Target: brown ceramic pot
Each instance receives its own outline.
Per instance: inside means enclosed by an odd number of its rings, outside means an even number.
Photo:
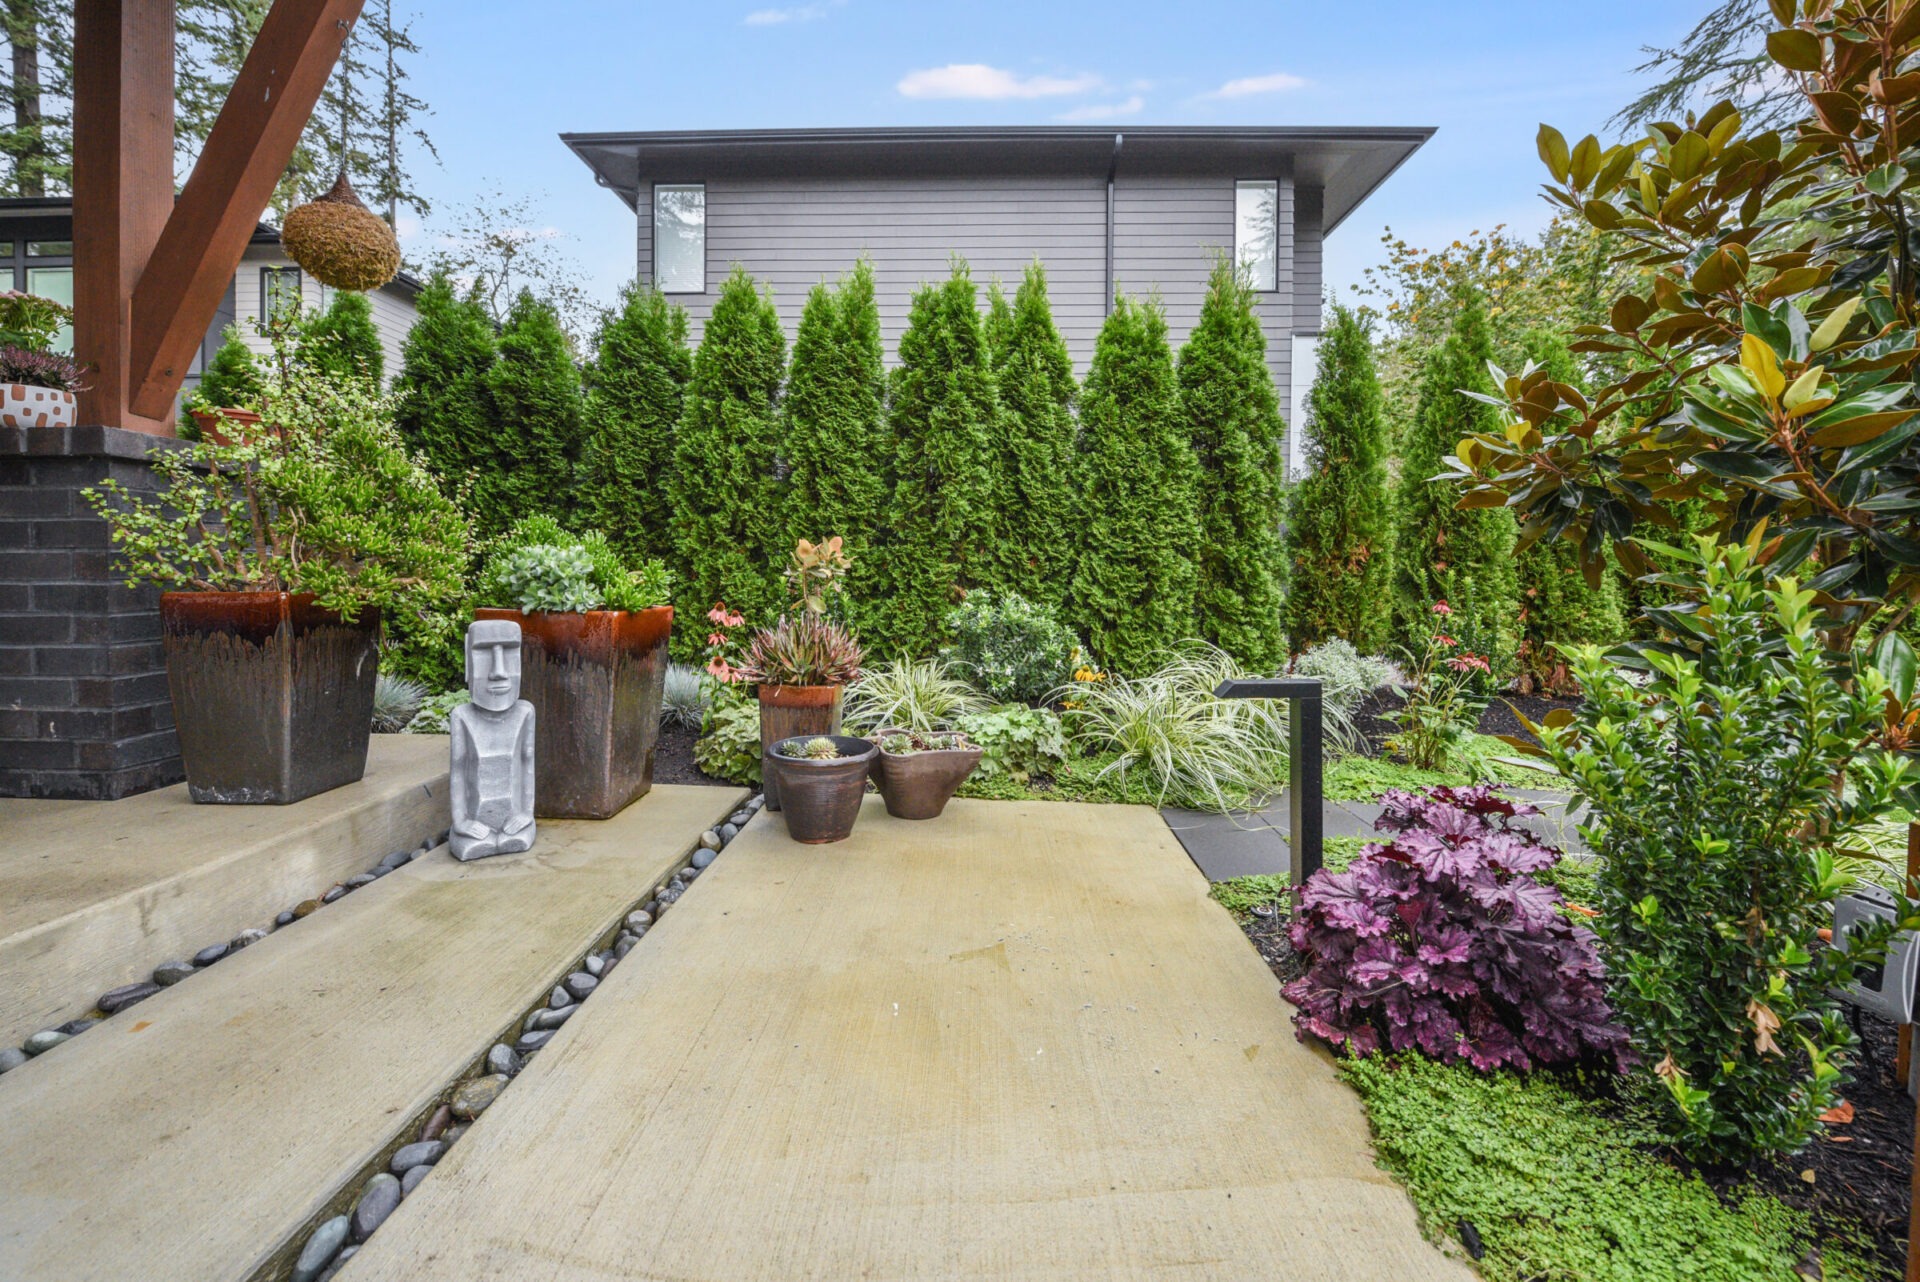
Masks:
[[[871,741],[837,734],[828,736],[844,756],[826,761],[783,756],[778,749],[783,745],[801,745],[818,736],[809,734],[780,740],[768,746],[764,772],[770,785],[776,780],[786,803],[782,812],[791,838],[805,844],[822,844],[846,840],[858,819],[867,780],[877,748]]]
[[[237,409],[220,409],[211,411],[193,411],[191,415],[203,438],[219,446],[228,446],[249,442],[257,438],[262,417],[256,412]]]
[[[762,684],[758,688],[760,715],[764,797],[767,809],[777,811],[782,808],[775,773],[766,767],[772,745],[779,740],[791,737],[837,736],[841,729],[841,713],[844,690],[843,686],[786,686]]]
[[[542,818],[610,818],[650,790],[663,700],[673,609],[664,606],[636,612],[525,613],[504,609],[478,609],[476,618],[517,622],[522,630],[522,696],[535,706],[535,814]]]
[[[165,592],[161,599],[164,653],[180,748],[191,798],[198,803],[285,804],[361,779],[366,766],[378,661],[379,610],[368,606],[352,624],[313,604],[313,595],[276,592]]]
[[[979,746],[906,753],[889,753],[884,749],[887,739],[908,732],[896,729],[883,729],[874,736],[879,750],[870,773],[890,815],[900,819],[919,820],[939,817],[945,806],[980,761],[983,751]]]

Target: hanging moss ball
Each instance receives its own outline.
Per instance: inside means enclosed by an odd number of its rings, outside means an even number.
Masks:
[[[391,281],[400,268],[401,256],[394,232],[385,221],[367,209],[354,192],[344,171],[327,193],[288,212],[281,231],[282,244],[291,259],[312,276],[331,288],[360,292],[373,290]]]

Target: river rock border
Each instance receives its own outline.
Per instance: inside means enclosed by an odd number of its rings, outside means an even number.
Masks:
[[[764,796],[756,793],[722,824],[703,833],[688,860],[661,882],[585,955],[518,1024],[519,1031],[496,1042],[427,1115],[413,1139],[394,1146],[367,1172],[345,1208],[313,1227],[286,1274],[276,1267],[260,1276],[297,1282],[329,1282],[497,1098],[524,1067],[597,989],[600,982],[645,936],[762,807]]]
[[[294,922],[397,869],[446,842],[448,834],[444,830],[415,849],[390,852],[364,872],[335,884],[320,894],[278,914],[269,925],[244,930],[230,940],[207,945],[186,960],[166,961],[152,971],[149,979],[117,987],[101,995],[90,1012],[66,1023],[34,1033],[19,1046],[0,1049],[0,1076],[170,986],[180,982]]]

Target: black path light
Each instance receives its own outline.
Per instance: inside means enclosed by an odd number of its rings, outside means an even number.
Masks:
[[[1323,864],[1323,809],[1322,680],[1315,678],[1236,678],[1223,681],[1213,693],[1223,699],[1283,699],[1289,702],[1289,825],[1290,885],[1297,891]]]

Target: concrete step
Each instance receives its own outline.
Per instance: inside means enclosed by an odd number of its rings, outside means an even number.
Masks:
[[[661,786],[610,822],[542,821],[535,851],[462,865],[438,849],[0,1078],[0,1278],[25,1282],[116,1282],[134,1278],[189,1282],[242,1282],[271,1267],[282,1272],[313,1226],[344,1209],[365,1170],[407,1138],[457,1078],[531,1007],[746,794],[733,789]]]
[[[0,1047],[15,1046],[28,1035],[85,1014],[104,991],[148,978],[153,968],[272,921],[277,914],[368,868],[392,850],[415,849],[448,827],[448,740],[443,736],[375,735],[363,780],[287,806],[193,805],[183,784],[111,803],[0,799]]]

